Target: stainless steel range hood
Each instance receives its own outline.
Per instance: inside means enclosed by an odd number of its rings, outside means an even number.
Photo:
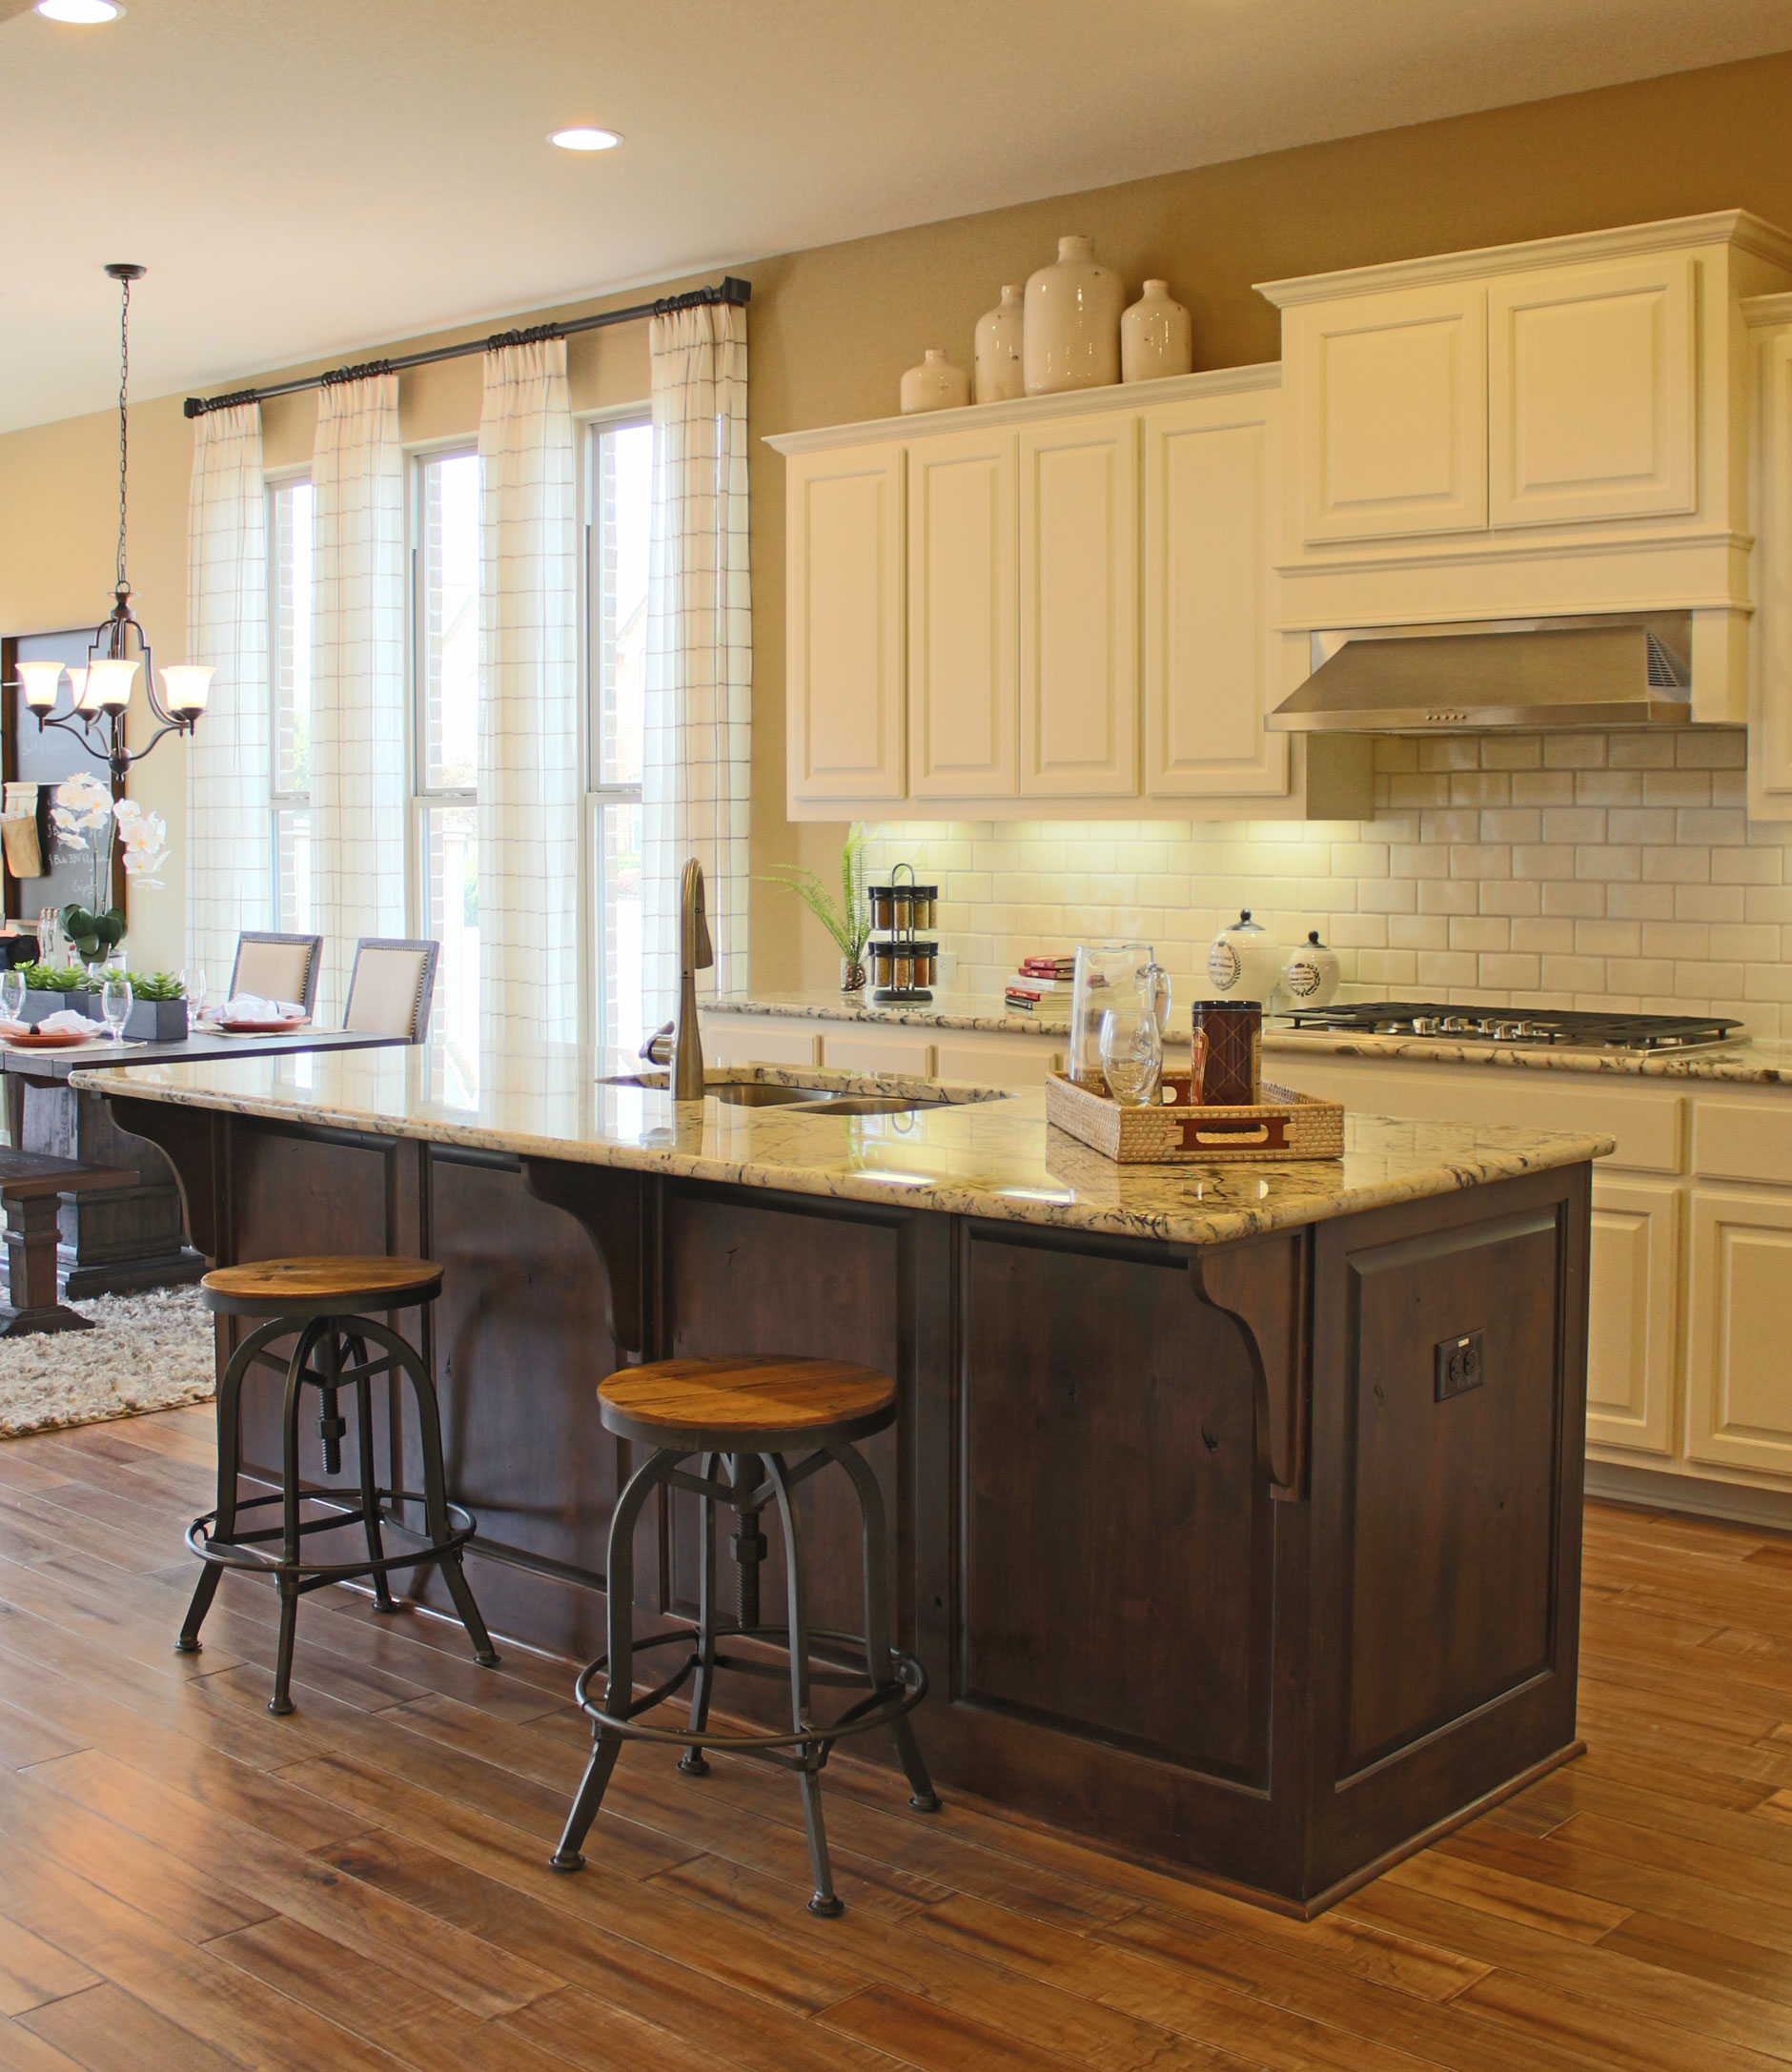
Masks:
[[[1497,728],[1558,729],[1691,723],[1691,613],[1671,612],[1626,616],[1541,619],[1359,629],[1313,635],[1313,670],[1306,681],[1267,718],[1270,728],[1287,732],[1336,731],[1422,733]]]

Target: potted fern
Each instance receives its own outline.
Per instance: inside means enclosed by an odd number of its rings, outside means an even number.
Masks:
[[[865,892],[864,836],[856,827],[851,830],[842,851],[840,891],[837,898],[817,872],[788,864],[763,876],[763,882],[783,884],[793,890],[825,928],[840,953],[840,984],[843,994],[863,990],[868,980],[863,957],[871,930],[869,906]]]

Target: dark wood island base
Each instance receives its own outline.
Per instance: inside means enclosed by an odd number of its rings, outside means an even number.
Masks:
[[[305,1251],[417,1251],[444,1263],[445,1290],[421,1330],[441,1395],[450,1488],[480,1519],[468,1570],[494,1632],[581,1660],[601,1650],[604,1534],[629,1453],[598,1424],[596,1384],[625,1359],[778,1353],[865,1361],[896,1378],[898,1426],[865,1447],[887,1501],[900,1645],[921,1658],[932,1692],[914,1720],[936,1780],[1028,1817],[1310,1915],[1437,1833],[1575,1754],[1590,1156],[1217,1245],[1196,1246],[494,1150],[112,1095],[120,1127],[163,1147],[183,1182],[192,1243],[222,1264]],[[853,1628],[858,1513],[825,1476],[803,1491],[817,1625]],[[696,1534],[691,1499],[676,1492],[637,1545],[638,1607],[646,1621],[694,1613]],[[250,1471],[278,1461],[277,1402],[245,1395]],[[767,1699],[744,1679],[718,1703],[754,1718]],[[783,1587],[775,1542],[765,1595]]]

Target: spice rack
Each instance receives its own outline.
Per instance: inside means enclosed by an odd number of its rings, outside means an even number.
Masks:
[[[938,941],[924,938],[921,931],[935,926],[939,887],[915,884],[912,865],[899,864],[892,869],[889,884],[867,887],[873,929],[867,948],[873,980],[872,1001],[880,1005],[930,1002],[937,970]],[[902,872],[907,872],[907,882],[901,882]]]

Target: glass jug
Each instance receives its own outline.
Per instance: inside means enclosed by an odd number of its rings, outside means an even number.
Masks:
[[[1100,1049],[1102,1020],[1107,1010],[1146,1006],[1155,1019],[1160,1037],[1167,1024],[1171,1003],[1169,975],[1156,962],[1152,945],[1134,943],[1082,944],[1076,948],[1067,1066],[1068,1074],[1075,1083],[1105,1093],[1107,1085]]]

